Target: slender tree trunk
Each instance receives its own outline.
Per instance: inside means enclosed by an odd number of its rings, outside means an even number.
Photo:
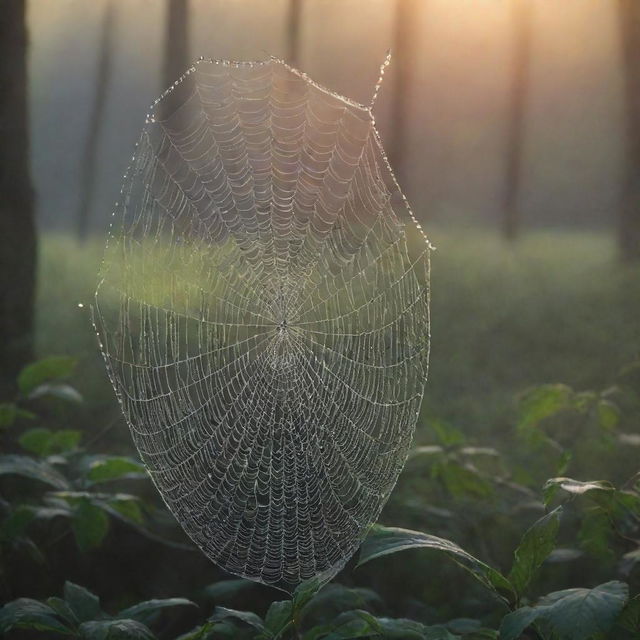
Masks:
[[[524,147],[526,128],[526,107],[529,91],[532,24],[532,0],[512,0],[512,34],[513,42],[511,66],[511,83],[510,112],[508,121],[507,138],[506,168],[504,202],[504,221],[503,232],[506,239],[512,241],[518,236],[520,229],[520,217],[519,213]]]
[[[26,0],[4,0],[0,12],[0,393],[5,394],[12,387],[18,370],[33,357],[33,324],[36,265],[36,234],[34,214],[34,201],[30,175],[28,106],[27,99],[27,55]]]
[[[97,174],[98,145],[102,128],[105,106],[107,99],[107,91],[111,74],[111,57],[113,44],[114,16],[115,9],[113,0],[107,0],[103,22],[102,33],[96,77],[96,87],[95,100],[89,124],[87,139],[81,169],[80,192],[80,200],[77,215],[77,225],[78,237],[83,241],[86,237],[89,229],[91,209],[94,197]]]
[[[389,159],[402,186],[406,181],[406,151],[408,136],[408,121],[407,106],[410,101],[410,89],[412,85],[412,70],[414,65],[416,29],[415,25],[419,20],[419,11],[424,10],[425,0],[396,0],[392,51],[392,61],[394,77],[393,98],[391,109],[391,129],[392,133],[388,151]]]
[[[626,164],[618,228],[620,254],[623,261],[640,261],[640,0],[618,0],[618,8],[625,82],[626,122]]]
[[[191,61],[188,20],[189,12],[189,0],[167,0],[167,8],[165,32],[165,43],[162,85],[163,91],[174,83],[187,69]],[[177,106],[169,95],[162,101],[161,117],[168,117]]]
[[[289,0],[289,5],[287,29],[287,62],[292,66],[297,68],[300,64],[300,31],[302,8],[302,0]]]

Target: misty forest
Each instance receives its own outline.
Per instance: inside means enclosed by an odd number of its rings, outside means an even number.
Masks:
[[[0,637],[100,640],[344,640],[355,638],[414,640],[640,640],[640,0],[3,0],[0,23]]]

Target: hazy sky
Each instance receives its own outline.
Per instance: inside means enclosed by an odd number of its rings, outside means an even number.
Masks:
[[[413,25],[417,44],[408,99],[410,142],[404,154],[404,185],[422,220],[499,219],[499,199],[503,183],[505,137],[511,45],[510,0],[423,0]],[[532,224],[574,221],[601,225],[614,217],[622,155],[622,81],[616,19],[613,0],[534,0],[531,83],[528,105],[523,214]],[[95,71],[106,0],[29,0],[31,92],[33,135],[33,165],[41,219],[47,227],[65,228],[71,224],[77,206],[79,170],[95,88]],[[100,143],[99,185],[93,212],[95,229],[102,232],[149,104],[160,91],[165,0],[111,0],[118,6],[112,72]],[[301,67],[318,81],[357,100],[368,103],[385,51],[392,46],[394,4],[393,0],[303,0]],[[258,58],[284,54],[287,0],[191,0],[191,57]],[[393,63],[376,109],[383,139],[393,136],[394,126],[387,118],[395,80]]]

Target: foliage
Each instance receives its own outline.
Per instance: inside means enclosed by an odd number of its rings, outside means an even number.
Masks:
[[[640,366],[632,364],[602,390],[577,391],[567,384],[543,384],[518,394],[511,437],[503,443],[478,444],[443,420],[429,419],[431,441],[417,444],[382,519],[402,526],[373,525],[362,545],[358,560],[339,577],[346,582],[326,584],[322,577],[302,584],[290,599],[275,596],[265,587],[240,579],[223,579],[190,591],[187,598],[156,598],[153,584],[138,603],[128,595],[120,601],[111,594],[108,615],[95,594],[67,580],[61,597],[15,597],[0,610],[0,633],[12,634],[27,630],[45,637],[210,640],[219,638],[333,640],[352,638],[386,638],[436,640],[517,640],[521,638],[548,640],[630,639],[640,636],[640,476],[623,455],[640,443],[634,428],[640,415]],[[85,451],[83,431],[65,426],[51,406],[82,407],[67,379],[75,367],[70,359],[47,358],[43,366],[30,365],[22,375],[21,394],[0,406],[0,423],[7,451],[0,456],[0,547],[5,558],[24,557],[20,566],[49,562],[52,541],[65,531],[73,534],[80,555],[117,548],[124,526],[142,541],[161,540],[169,555],[162,571],[176,571],[180,546],[154,534],[156,508],[148,501],[145,468],[131,456]],[[13,576],[4,570],[2,580],[10,587]],[[54,391],[64,384],[67,392]]]

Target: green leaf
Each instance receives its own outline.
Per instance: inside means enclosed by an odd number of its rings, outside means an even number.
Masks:
[[[0,539],[7,541],[12,541],[24,535],[28,526],[35,519],[35,514],[32,508],[26,505],[19,505],[5,518],[0,527]]]
[[[100,621],[92,621],[81,624],[79,629],[81,638],[88,640],[155,640],[155,636],[147,626],[135,620],[104,620]]]
[[[76,404],[80,404],[84,401],[82,395],[73,387],[67,384],[51,383],[45,383],[37,386],[29,395],[29,399],[34,399],[47,396],[56,398],[68,402]]]
[[[250,588],[255,587],[256,583],[245,579],[233,579],[216,582],[204,588],[204,595],[212,599],[217,602],[231,599],[240,593]]]
[[[379,595],[372,590],[366,588],[348,587],[337,583],[333,583],[326,586],[310,600],[303,610],[304,616],[313,615],[321,611],[325,620],[347,610],[360,609],[369,609],[376,606],[382,607],[383,604]]]
[[[72,627],[75,627],[80,622],[67,602],[61,598],[55,597],[51,597],[46,600],[46,604],[52,608],[58,615],[61,618]]]
[[[43,457],[47,455],[49,448],[52,433],[50,429],[39,427],[24,432],[18,440],[19,444],[26,450],[30,452]]]
[[[193,629],[185,634],[180,635],[176,640],[207,640],[212,637],[210,634],[212,633],[215,626],[218,637],[220,636],[219,629],[226,623],[221,623],[215,624],[207,621],[205,624]],[[233,638],[233,636],[224,634],[224,631],[221,636],[225,637],[229,637]],[[230,629],[232,634],[234,629]]]
[[[622,612],[617,622],[618,625],[631,632],[636,633],[640,633],[640,595],[637,595],[629,601]]]
[[[544,597],[533,607],[523,607],[505,616],[500,627],[500,640],[517,640],[525,629],[536,621],[542,621],[548,625],[556,635],[565,640],[587,640],[599,633],[606,634],[613,626],[628,599],[628,587],[624,582],[612,581],[591,589],[569,589],[552,593]]]
[[[521,396],[519,403],[519,419],[518,424],[520,428],[525,428],[535,426],[545,419],[571,406],[572,389],[566,385],[562,384],[547,384],[530,389]]]
[[[620,410],[617,405],[606,399],[602,399],[598,401],[597,410],[598,422],[600,427],[606,430],[613,430],[618,424],[620,420]]]
[[[99,597],[84,588],[69,581],[65,582],[63,594],[66,602],[73,613],[80,622],[83,622],[100,618],[105,616],[100,607]]]
[[[269,608],[265,617],[265,626],[272,634],[277,635],[283,631],[292,623],[293,611],[293,603],[290,599],[283,601],[274,601]]]
[[[30,394],[35,388],[44,383],[51,380],[57,380],[69,376],[73,371],[76,365],[76,359],[66,356],[52,356],[26,366],[20,373],[18,377],[18,386],[21,392],[26,395]]]
[[[384,638],[403,640],[455,640],[460,637],[452,634],[444,626],[438,626],[428,627],[421,623],[415,621],[402,618],[397,619],[385,618],[376,618],[377,622],[380,626]]]
[[[323,574],[320,575],[302,582],[295,590],[293,596],[293,604],[296,614],[306,607],[309,602],[313,599],[326,582]]]
[[[70,483],[56,470],[50,465],[43,461],[35,460],[27,456],[13,455],[0,455],[0,475],[19,475],[23,477],[40,481],[60,490],[65,490],[70,488]]]
[[[12,629],[28,629],[65,634],[72,634],[72,630],[61,622],[58,618],[56,613],[52,608],[45,604],[29,598],[20,598],[7,604],[0,609],[0,634],[6,633]]]
[[[35,414],[26,410],[20,408],[14,403],[0,403],[0,429],[11,427],[19,418],[30,419],[35,418]]]
[[[264,633],[271,635],[266,628],[262,619],[256,614],[252,612],[240,611],[223,607],[216,607],[210,620],[214,622],[218,621],[222,621],[229,618],[241,621]]]
[[[91,463],[87,477],[92,483],[98,483],[118,479],[136,477],[146,477],[146,471],[144,465],[130,458],[124,457],[109,457],[96,460]]]
[[[518,547],[514,553],[514,562],[508,578],[517,593],[521,596],[541,565],[553,550],[556,542],[559,527],[561,508],[559,507],[537,521],[525,532]]]
[[[125,519],[140,525],[144,523],[144,518],[141,506],[141,502],[139,498],[131,496],[116,494],[107,501],[107,505],[113,509]]]
[[[79,498],[73,512],[72,526],[79,549],[84,552],[97,547],[101,544],[108,532],[109,526],[109,519],[106,513],[87,498]]]
[[[515,593],[511,584],[501,573],[473,556],[451,541],[420,532],[397,528],[374,525],[361,547],[360,557],[357,567],[373,559],[386,555],[409,549],[424,548],[444,552],[460,566],[469,572],[486,587],[493,591],[505,602],[513,601]]]
[[[549,505],[559,489],[571,495],[581,495],[591,491],[596,491],[607,492],[616,490],[612,484],[606,481],[588,481],[584,482],[564,477],[559,477],[548,479],[543,488],[545,500],[545,504]]]
[[[193,602],[184,598],[169,598],[165,599],[154,599],[142,602],[125,609],[118,613],[117,618],[122,619],[131,619],[148,624],[153,617],[160,611],[164,609],[180,606],[198,606]]]
[[[77,446],[81,439],[82,433],[76,430],[61,430],[52,432],[50,429],[40,427],[29,430],[23,433],[19,440],[20,445],[26,450],[32,453],[42,457],[57,453],[61,453],[73,450]]]
[[[323,625],[313,628],[304,636],[304,640],[315,640],[321,638],[324,640],[345,640],[355,638],[369,638],[379,636],[383,629],[375,617],[366,611],[355,610],[344,613],[338,616],[331,625]]]

